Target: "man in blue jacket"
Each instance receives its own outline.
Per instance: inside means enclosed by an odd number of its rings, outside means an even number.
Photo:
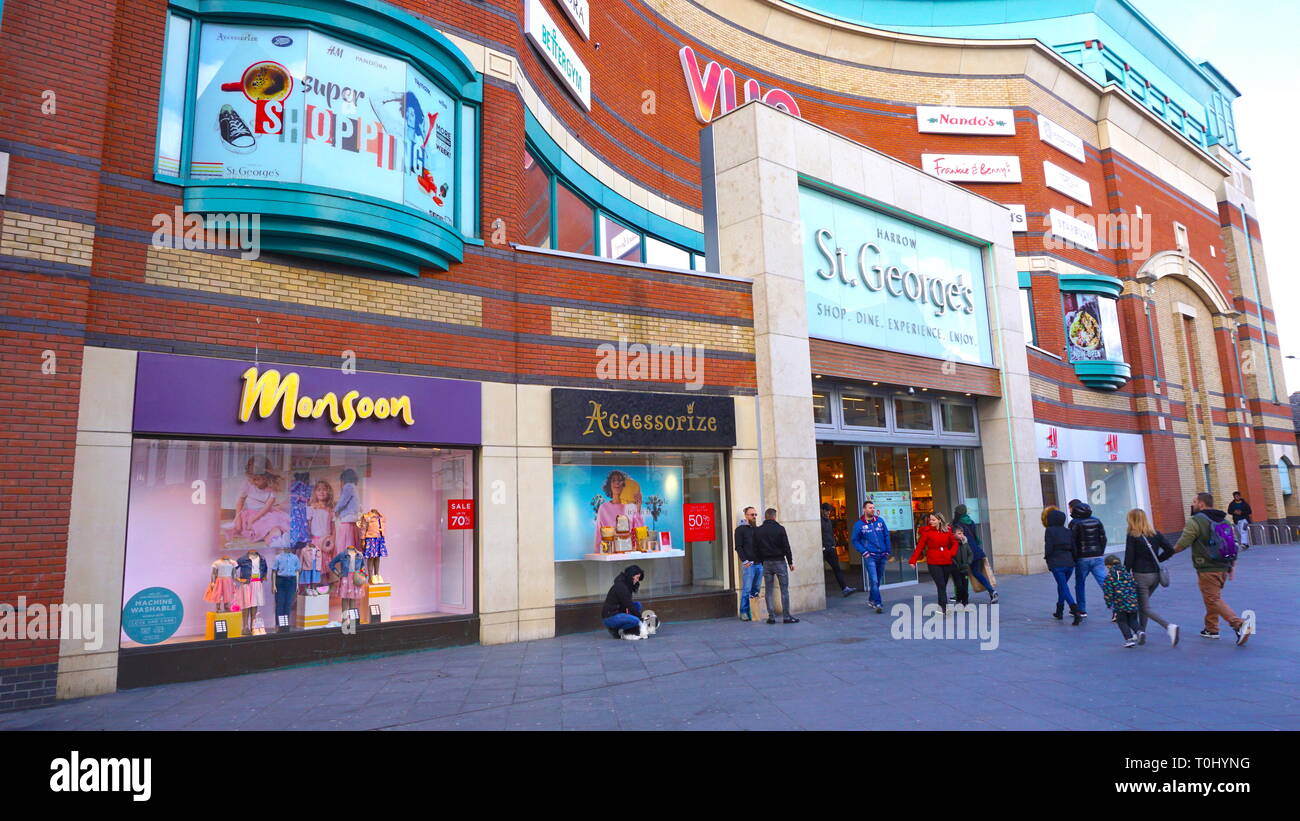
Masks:
[[[885,567],[891,552],[889,530],[882,517],[878,516],[873,501],[866,501],[863,506],[863,516],[853,525],[852,542],[853,546],[862,557],[870,585],[870,602],[877,613],[883,612],[880,586],[883,579]]]

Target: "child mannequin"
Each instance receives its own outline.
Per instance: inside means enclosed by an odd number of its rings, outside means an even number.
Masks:
[[[251,635],[259,608],[264,605],[264,590],[263,583],[267,576],[267,563],[255,549],[250,549],[245,556],[239,557],[235,577],[239,584],[238,601],[243,612],[243,629],[245,635]]]
[[[208,591],[204,597],[205,601],[216,604],[216,612],[227,612],[235,598],[235,585],[232,574],[237,566],[236,562],[228,557],[222,557],[213,563],[211,567],[211,583]]]
[[[366,595],[363,583],[359,585],[353,577],[353,573],[366,576],[365,559],[355,546],[349,546],[345,551],[337,554],[330,564],[330,569],[340,577],[338,593],[341,599],[342,612],[344,616],[350,610],[357,606],[357,602]]]
[[[278,632],[287,632],[288,627],[280,624],[281,617],[289,617],[297,587],[297,581],[300,562],[299,557],[289,550],[279,550],[272,563],[272,585],[275,598],[275,607]]]
[[[364,555],[367,560],[371,577],[377,583],[382,583],[382,578],[379,574],[380,559],[388,555],[384,533],[384,518],[377,510],[372,508],[358,520],[357,526],[362,538]]]

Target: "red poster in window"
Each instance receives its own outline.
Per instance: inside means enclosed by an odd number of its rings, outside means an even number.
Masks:
[[[450,530],[474,528],[474,503],[472,499],[449,499],[447,503],[447,526]]]
[[[684,541],[689,542],[704,542],[713,541],[716,537],[716,527],[714,511],[714,505],[710,503],[686,503],[683,507],[685,522],[685,534]]]

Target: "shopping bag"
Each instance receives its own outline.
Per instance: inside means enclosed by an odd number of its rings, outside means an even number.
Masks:
[[[973,573],[969,575],[969,583],[973,592],[978,593],[985,592],[985,587]]]
[[[995,589],[997,584],[995,575],[989,558],[986,558],[983,564],[983,573],[991,586],[992,585]]]

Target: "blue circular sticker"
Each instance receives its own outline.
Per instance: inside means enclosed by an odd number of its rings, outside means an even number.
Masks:
[[[293,42],[292,38],[284,35],[279,35],[272,38],[271,42],[276,46],[281,47],[286,47],[292,44]]]
[[[182,622],[184,611],[183,605],[177,593],[162,587],[152,587],[138,592],[127,601],[122,611],[122,628],[129,638],[141,644],[155,644],[170,638],[177,630]]]

